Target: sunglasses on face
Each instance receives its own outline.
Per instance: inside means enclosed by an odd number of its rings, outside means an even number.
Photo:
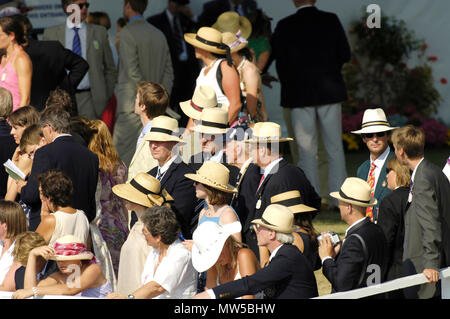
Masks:
[[[85,6],[88,10],[90,3],[80,3],[82,4],[78,4],[78,5],[81,11],[82,10],[83,10]]]
[[[370,139],[374,137],[375,135],[380,138],[386,136],[387,133],[385,132],[380,132],[376,133],[366,133],[362,134],[362,137],[365,138]]]

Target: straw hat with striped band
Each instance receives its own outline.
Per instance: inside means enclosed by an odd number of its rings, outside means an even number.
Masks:
[[[385,112],[380,107],[376,109],[369,109],[365,110],[363,117],[361,129],[356,131],[352,131],[352,133],[356,134],[375,133],[388,131],[396,129],[398,127],[391,127],[386,117]]]
[[[362,179],[355,177],[348,177],[344,182],[339,192],[333,192],[329,194],[340,201],[362,207],[369,207],[377,205],[377,201],[371,194],[372,190],[368,183]]]
[[[271,122],[259,122],[254,124],[253,131],[253,138],[245,141],[247,143],[278,143],[290,141],[294,139],[287,137],[281,137],[281,127],[279,124]]]
[[[161,185],[159,180],[149,174],[143,173],[139,173],[128,183],[115,185],[112,189],[114,194],[126,200],[146,207],[161,206],[167,203],[173,202],[173,199],[169,193],[164,189],[161,190]]]
[[[293,190],[276,195],[272,196],[270,200],[271,204],[277,204],[285,206],[289,208],[293,214],[297,213],[316,212],[317,209],[303,204],[301,200],[301,193],[297,190]]]
[[[82,241],[76,237],[72,235],[66,235],[56,240],[53,245],[54,251],[55,249],[55,254],[49,257],[50,260],[60,261],[73,260],[90,260],[94,258],[94,254],[86,249],[86,245]]]
[[[227,54],[227,48],[229,47],[222,43],[222,36],[221,32],[213,28],[209,27],[202,27],[195,33],[188,33],[184,34],[185,41],[195,47],[197,47],[213,53],[220,54]]]
[[[192,128],[196,132],[207,134],[226,134],[228,126],[228,112],[220,108],[204,108],[201,114],[200,123]]]
[[[240,16],[237,12],[233,11],[229,11],[223,13],[218,17],[216,21],[212,26],[214,28],[218,30],[223,33],[224,32],[230,32],[236,34],[240,30],[244,38],[247,39],[249,38],[252,32],[252,26],[250,20],[243,16]]]
[[[230,52],[233,53],[237,52],[246,47],[248,43],[245,38],[244,39],[241,35],[239,30],[236,34],[229,32],[224,32],[222,35],[222,39],[223,43],[224,43],[230,47]]]
[[[229,169],[222,164],[212,161],[205,161],[199,169],[196,174],[185,174],[185,177],[202,184],[206,185],[223,192],[230,193],[234,193],[238,190],[233,186],[229,184]]]
[[[173,118],[166,116],[162,115],[162,116],[155,117],[152,121],[152,126],[149,132],[145,135],[144,140],[149,141],[175,142],[182,143],[186,143],[177,136],[179,130],[178,125],[178,121]]]
[[[196,120],[201,120],[201,114],[203,109],[217,107],[225,109],[223,110],[228,110],[228,105],[222,105],[217,103],[216,93],[212,87],[208,86],[200,86],[194,93],[191,100],[180,102],[179,104],[183,112],[189,117]]]
[[[296,226],[294,226],[294,216],[290,209],[285,206],[278,204],[270,204],[265,210],[261,218],[261,219],[252,220],[252,224],[256,224],[275,231],[281,233],[290,234],[296,230]]]

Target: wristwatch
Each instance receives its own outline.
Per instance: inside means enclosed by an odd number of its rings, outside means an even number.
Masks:
[[[132,294],[130,294],[126,297],[129,299],[135,299],[135,296]]]

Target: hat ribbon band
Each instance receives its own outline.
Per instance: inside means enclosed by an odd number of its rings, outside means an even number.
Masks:
[[[301,197],[296,197],[294,198],[288,199],[280,201],[274,202],[271,203],[275,204],[274,203],[288,207],[297,205],[302,204]]]
[[[133,179],[133,180],[130,181],[130,185],[131,185],[135,188],[140,192],[146,195],[152,194],[155,195],[160,196],[161,193],[155,193],[149,190],[142,186]]]
[[[341,190],[339,190],[339,195],[343,198],[349,200],[355,201],[363,203],[368,204],[370,203],[370,199],[367,201],[356,199],[348,196]]]
[[[88,251],[87,251],[86,247],[84,244],[80,243],[73,243],[61,244],[57,242],[54,245],[55,255],[64,256],[70,256],[77,255],[85,253],[92,253]]]
[[[371,122],[366,122],[362,124],[362,128],[368,127],[369,126],[380,125],[389,126],[390,128],[389,122],[385,121],[369,121]]]
[[[229,66],[232,66],[232,64],[230,48],[229,46],[223,43],[220,43],[207,40],[197,35],[196,36],[196,40],[207,45],[216,47],[219,49],[226,50],[227,62]]]
[[[262,217],[261,216],[261,220],[264,224],[276,227],[277,226],[269,222]]]
[[[191,99],[190,105],[197,111],[202,112],[204,108],[195,104]]]
[[[229,126],[226,124],[218,123],[206,121],[201,121],[201,125],[203,126],[207,126],[210,127],[226,129]]]
[[[172,135],[173,133],[173,131],[167,129],[155,127],[152,127],[150,131],[151,132],[160,133],[169,134],[167,135]]]

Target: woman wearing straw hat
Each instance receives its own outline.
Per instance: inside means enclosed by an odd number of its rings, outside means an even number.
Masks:
[[[231,125],[236,121],[242,105],[241,100],[241,95],[239,83],[239,75],[232,63],[229,47],[222,42],[222,36],[221,32],[213,28],[207,27],[201,27],[196,34],[187,32],[184,36],[186,42],[194,46],[196,58],[201,60],[205,66],[201,70],[196,82],[196,91],[200,86],[207,85],[212,86],[216,94],[217,102],[223,105],[229,105],[228,112],[228,123]]]
[[[140,173],[128,183],[115,185],[112,190],[115,195],[124,200],[127,209],[135,212],[138,219],[131,229],[129,234],[121,249],[118,276],[118,291],[126,295],[134,291],[140,286],[141,282],[140,276],[144,268],[145,262],[150,249],[142,233],[143,225],[141,218],[144,213],[149,207],[166,205],[169,206],[169,202],[173,199],[161,186],[159,181],[151,175],[144,173]]]
[[[24,289],[17,290],[12,296],[13,299],[22,299],[34,296],[34,298],[45,295],[79,295],[85,297],[102,298],[112,291],[111,286],[104,276],[100,266],[96,263],[93,253],[87,250],[85,245],[76,237],[71,235],[67,235],[56,240],[52,246],[43,246],[35,248],[30,252],[26,269],[25,276]],[[39,258],[55,260],[58,266],[59,270],[41,281],[37,279],[36,265]]]

